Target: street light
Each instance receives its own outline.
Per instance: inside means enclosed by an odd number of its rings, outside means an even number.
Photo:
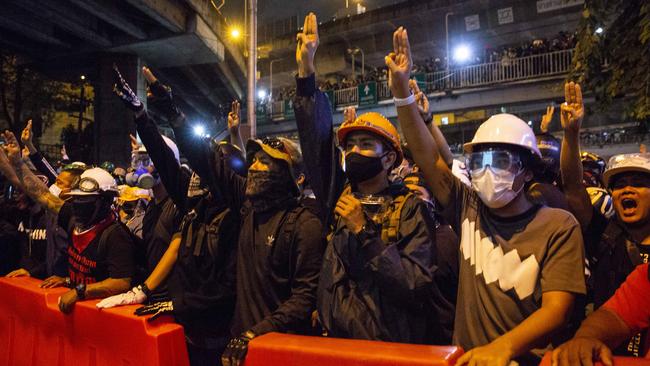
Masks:
[[[363,78],[365,75],[365,55],[363,51],[360,47],[356,46],[355,47],[351,49],[347,49],[348,54],[350,54],[352,58],[352,74],[354,77],[355,73],[355,56],[357,53],[361,53],[362,59],[362,69],[361,74]]]
[[[193,127],[193,131],[196,136],[201,137],[205,135],[205,126],[201,125],[203,124],[198,124]]]
[[[259,89],[257,92],[258,99],[260,100],[264,100],[266,98],[267,94],[265,90],[263,89]]]
[[[595,31],[596,34],[602,34],[604,31],[605,30],[601,27],[597,27]]]
[[[471,49],[468,45],[464,44],[457,46],[454,50],[454,54],[453,56],[455,61],[459,63],[463,63],[471,59],[472,53]]]
[[[233,27],[230,31],[230,35],[234,40],[238,40],[241,36],[241,32],[239,28],[235,27]]]

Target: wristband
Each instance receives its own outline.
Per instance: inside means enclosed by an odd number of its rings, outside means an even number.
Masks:
[[[411,95],[406,98],[397,98],[395,97],[393,98],[395,106],[398,107],[406,106],[412,104],[416,102],[416,99],[414,94],[409,94]]]

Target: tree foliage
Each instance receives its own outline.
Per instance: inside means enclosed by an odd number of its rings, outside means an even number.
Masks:
[[[648,122],[650,118],[650,2],[634,0],[586,0],[578,32],[578,41],[573,61],[573,68],[570,78],[578,81],[594,93],[601,107],[605,107],[611,103],[614,98],[625,96],[626,111],[629,117]],[[595,32],[600,27],[604,28],[601,34]]]
[[[16,133],[20,132],[28,118],[34,119],[35,125],[45,128],[53,122],[56,110],[60,110],[61,105],[68,104],[71,99],[78,94],[78,88],[71,88],[69,84],[49,79],[21,62],[20,58],[12,54],[0,53],[0,114],[10,129]]]

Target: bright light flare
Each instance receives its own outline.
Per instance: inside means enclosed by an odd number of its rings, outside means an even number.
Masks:
[[[201,137],[205,135],[205,127],[202,125],[196,125],[193,127],[193,131],[195,135]]]
[[[472,55],[472,53],[471,48],[467,45],[460,45],[455,48],[455,49],[453,53],[453,57],[456,62],[463,63],[469,61]]]
[[[267,94],[265,90],[263,89],[259,89],[257,93],[258,99],[262,100],[266,98]]]
[[[599,28],[596,28],[595,33],[598,34],[602,34],[604,31],[605,30],[601,27],[597,27]]]
[[[241,33],[240,29],[236,28],[232,28],[230,32],[230,36],[234,39],[239,39],[241,37]]]

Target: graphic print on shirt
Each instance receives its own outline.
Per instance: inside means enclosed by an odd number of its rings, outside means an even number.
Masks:
[[[498,280],[498,287],[504,292],[514,289],[519,299],[522,300],[533,294],[541,267],[533,254],[522,261],[516,248],[505,254],[500,245],[495,245],[489,237],[481,237],[481,232],[476,226],[476,222],[470,221],[467,217],[462,224],[461,250],[464,260],[469,260],[471,265],[475,266],[475,276],[483,275],[486,286]]]
[[[30,239],[33,240],[45,240],[47,235],[46,229],[33,229],[27,228],[26,230],[24,223],[21,221],[19,224],[17,231],[20,232],[24,232],[28,234]]]

